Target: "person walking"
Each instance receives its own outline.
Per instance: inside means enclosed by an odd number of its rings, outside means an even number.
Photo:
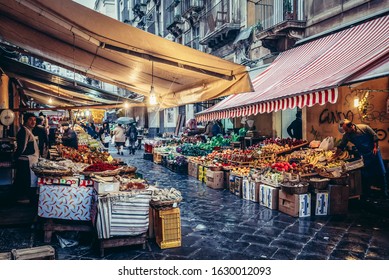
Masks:
[[[378,136],[370,126],[363,124],[353,124],[349,119],[345,119],[339,122],[339,131],[344,133],[341,141],[334,156],[336,158],[345,148],[349,141],[356,147],[359,153],[363,157],[364,167],[362,170],[362,183],[364,196],[370,195],[372,184],[377,183],[383,187],[381,189],[384,196],[388,198],[388,192],[386,175],[386,171],[381,154],[378,144]]]
[[[119,155],[123,155],[123,149],[125,142],[126,139],[125,130],[122,126],[123,125],[119,123],[115,128],[112,133],[114,138],[114,142],[117,149],[117,154]]]
[[[135,121],[133,124],[132,122],[127,132],[127,134],[126,136],[128,137],[130,146],[129,147],[129,154],[135,154],[135,147],[137,139],[138,133],[138,132]]]

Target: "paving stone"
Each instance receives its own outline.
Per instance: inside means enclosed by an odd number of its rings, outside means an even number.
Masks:
[[[243,235],[240,240],[240,241],[244,241],[249,242],[252,244],[258,244],[269,245],[270,243],[273,239],[270,237],[262,235]]]
[[[303,247],[302,252],[302,253],[309,254],[321,255],[327,257],[329,256],[335,247],[335,245],[330,245],[315,241],[310,241]]]
[[[299,243],[295,241],[290,240],[286,239],[278,238],[274,240],[269,244],[273,247],[282,248],[283,248],[296,251],[300,251],[303,247],[304,245],[303,243]]]
[[[312,253],[307,253],[303,252],[299,254],[296,259],[299,260],[326,260],[327,258],[327,257],[323,255],[319,255]]]
[[[224,249],[228,248],[229,251],[236,252],[241,252],[245,250],[250,244],[249,242],[239,241],[233,241],[227,240],[220,244],[219,250],[220,249]]]
[[[354,252],[365,253],[368,247],[368,244],[345,241],[343,241],[343,240],[339,242],[336,247],[337,250],[348,250]]]
[[[301,243],[307,243],[311,238],[310,236],[302,235],[291,233],[284,232],[279,235],[278,238],[283,239],[287,239],[295,241]]]
[[[278,237],[283,231],[282,229],[270,227],[266,226],[261,228],[256,231],[255,230],[255,234],[260,234],[266,236],[268,236],[274,238]]]
[[[256,244],[252,244],[246,248],[243,253],[248,255],[247,256],[251,259],[270,259],[273,255],[278,249],[277,247],[271,246],[267,246]]]
[[[297,251],[292,251],[287,249],[279,248],[272,257],[272,259],[279,260],[294,260],[298,257],[296,256],[300,253]]]
[[[225,252],[221,250],[215,250],[215,248],[211,247],[212,248],[206,247],[202,247],[200,250],[196,251],[196,253],[191,256],[191,259],[194,260],[220,260],[225,258]]]
[[[347,250],[341,250],[335,249],[331,254],[329,258],[331,260],[363,260],[364,258],[364,253],[359,252],[355,252]]]
[[[366,254],[366,259],[385,260],[389,260],[389,247],[369,247]]]
[[[313,237],[317,232],[318,230],[314,228],[310,227],[307,227],[296,224],[295,224],[285,228],[285,233],[289,233],[296,234],[304,235]]]

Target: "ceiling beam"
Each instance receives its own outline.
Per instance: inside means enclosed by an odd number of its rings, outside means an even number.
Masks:
[[[107,105],[97,105],[77,106],[63,106],[48,108],[16,108],[12,109],[13,111],[18,112],[35,111],[50,110],[54,111],[59,110],[75,110],[82,109],[80,110],[87,109],[109,109],[120,108],[124,108],[124,107],[123,103],[119,104]],[[128,107],[145,107],[146,105],[142,103],[138,104],[129,104]]]

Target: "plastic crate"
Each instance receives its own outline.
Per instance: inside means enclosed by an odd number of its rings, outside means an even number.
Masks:
[[[157,210],[155,217],[155,234],[157,243],[161,249],[172,248],[181,246],[181,232],[180,211],[179,207],[167,210]]]

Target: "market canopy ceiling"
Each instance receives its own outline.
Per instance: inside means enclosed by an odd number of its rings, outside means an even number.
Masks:
[[[3,54],[0,57],[0,69],[8,76],[17,80],[17,84],[24,94],[33,98],[37,103],[48,106],[91,106],[105,104],[111,105],[125,102],[132,103],[139,103],[138,99],[127,98],[115,93],[106,91],[78,81],[76,82],[72,79],[57,75],[43,69],[32,66],[18,61]],[[48,100],[51,96],[52,103],[48,105]]]
[[[200,121],[245,116],[255,114],[295,108],[296,107],[312,106],[316,104],[335,103],[338,97],[338,87],[354,81],[383,76],[387,74],[386,65],[389,53],[389,16],[386,15],[315,40],[305,43],[280,54],[270,66],[253,80],[254,92],[230,96],[214,106],[200,113],[195,117]]]
[[[173,42],[110,18],[69,0],[54,1],[50,0],[0,0],[0,35],[2,39],[23,49],[35,56],[50,62],[54,62],[68,69],[74,70],[91,78],[116,85],[142,95],[149,96],[152,83],[154,87],[160,108],[172,107],[216,98],[234,93],[253,91],[250,79],[245,67]]]

